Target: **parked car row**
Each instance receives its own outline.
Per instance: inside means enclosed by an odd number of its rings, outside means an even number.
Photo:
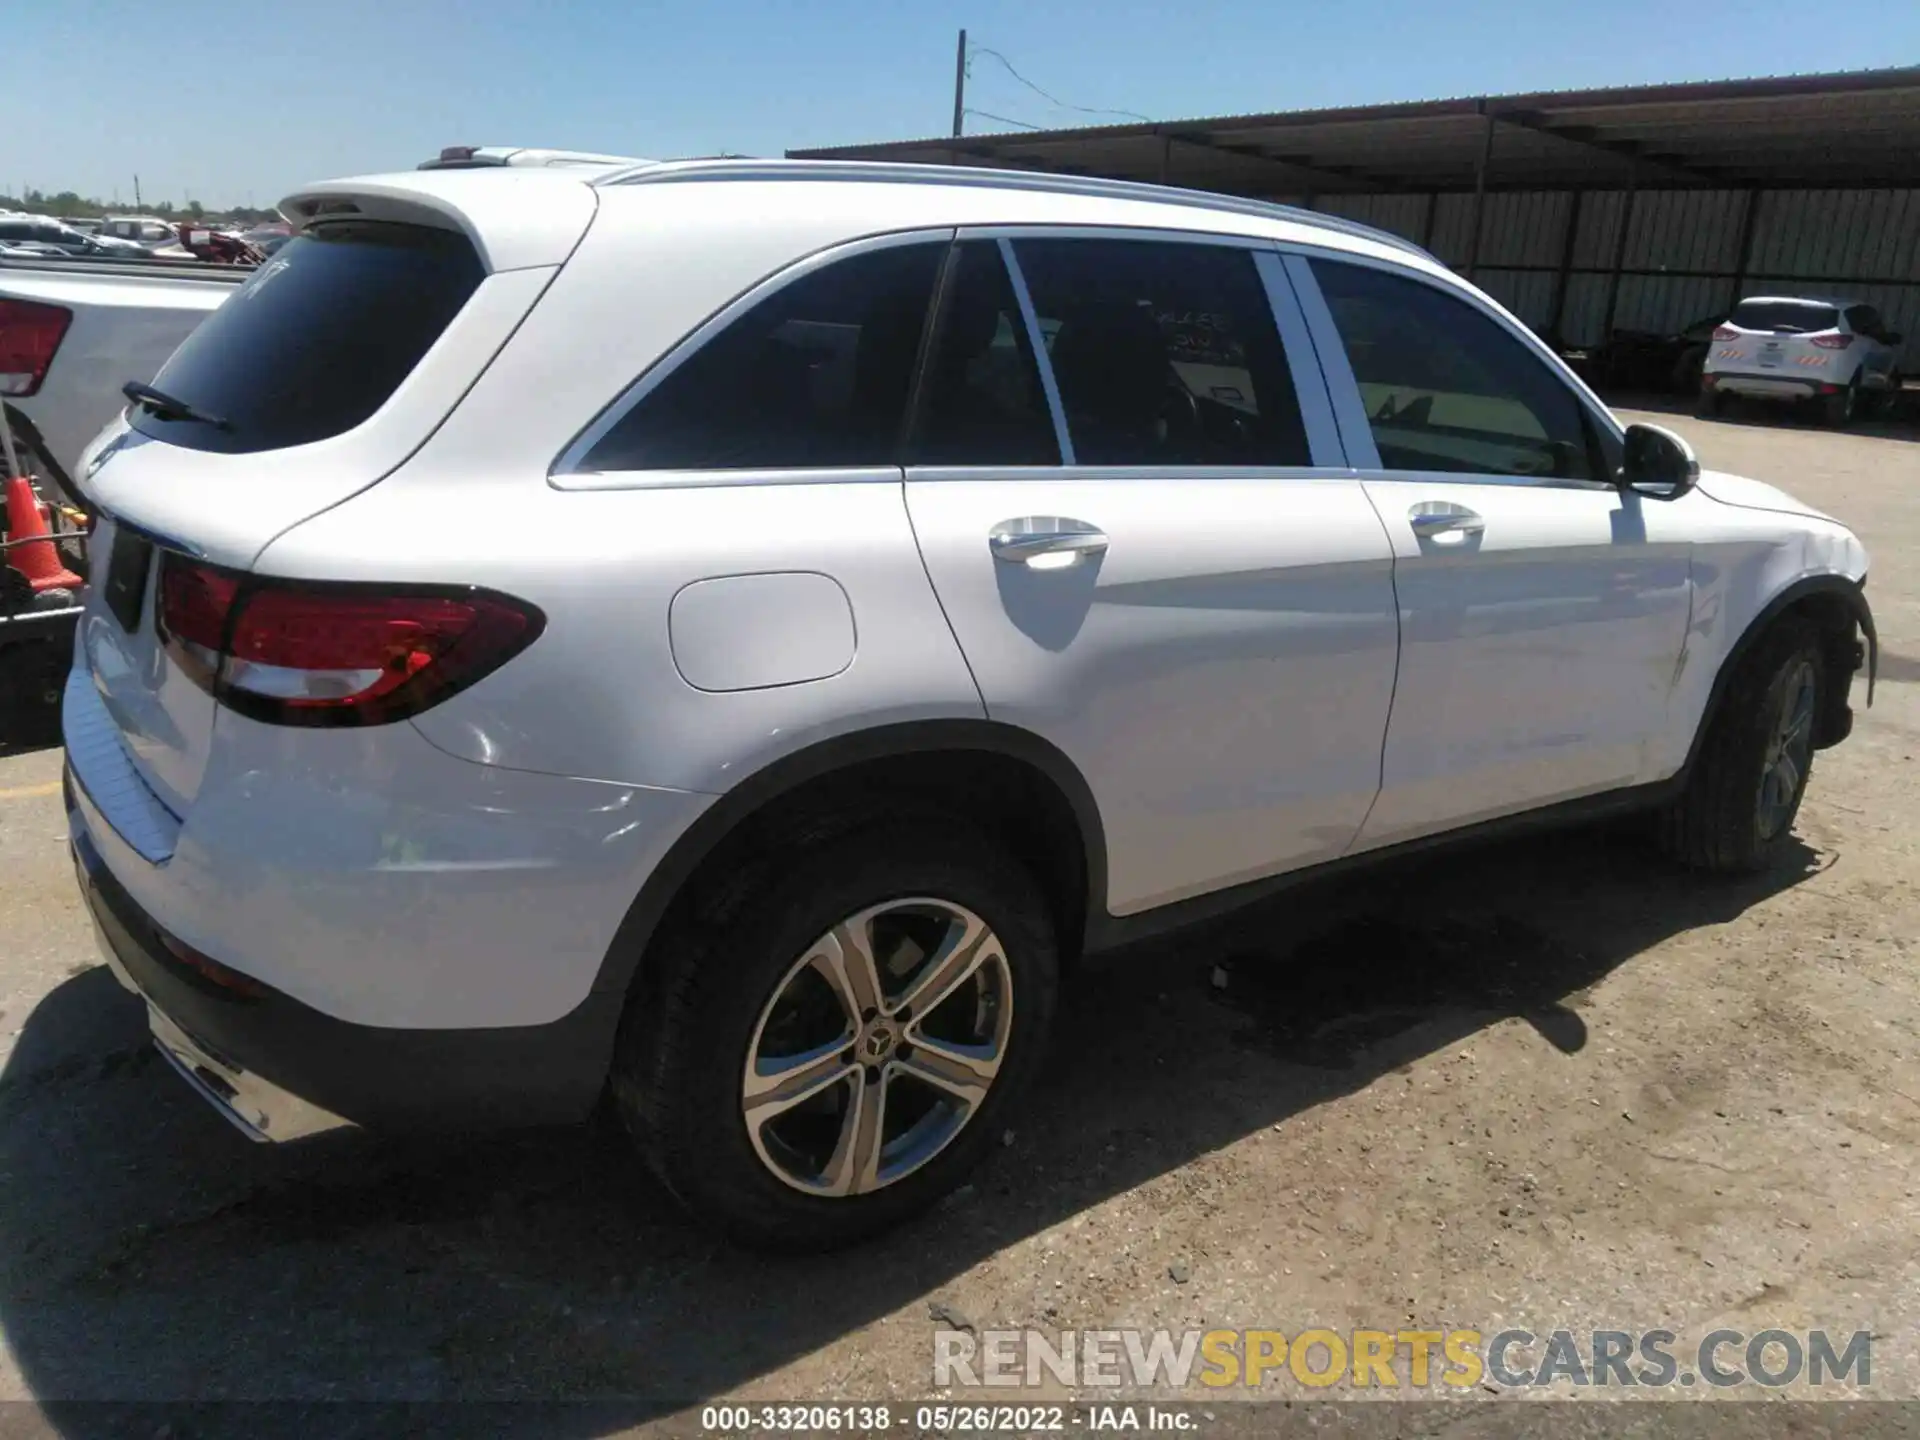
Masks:
[[[129,240],[107,235],[93,234],[60,220],[42,216],[0,214],[0,246],[39,255],[104,257],[145,256],[146,248]]]
[[[191,221],[170,222],[158,217],[108,217],[104,219],[69,221],[52,217],[0,212],[0,258],[154,258],[176,260],[229,258],[234,254],[271,255],[291,234],[285,223],[259,225],[246,231]]]

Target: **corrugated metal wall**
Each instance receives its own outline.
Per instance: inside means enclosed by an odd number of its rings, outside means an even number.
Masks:
[[[1696,191],[1586,192],[1577,197],[1577,217],[1571,236],[1567,228],[1576,204],[1574,192],[1491,192],[1486,197],[1476,282],[1539,332],[1552,330],[1563,260],[1569,263],[1559,317],[1560,336],[1568,346],[1595,345],[1603,336],[1611,293],[1614,328],[1670,331],[1725,314],[1740,293],[1831,293],[1873,304],[1905,338],[1903,369],[1920,376],[1920,190],[1835,190],[1757,191]],[[1471,250],[1474,197],[1470,194],[1321,196],[1315,207],[1425,242],[1444,262],[1463,269]],[[1631,206],[1624,250],[1620,249],[1620,224]],[[1612,274],[1617,253],[1621,271],[1616,290]]]

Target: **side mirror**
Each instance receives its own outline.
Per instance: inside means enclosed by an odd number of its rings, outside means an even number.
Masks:
[[[1624,459],[1620,475],[1620,486],[1650,498],[1672,501],[1697,486],[1700,468],[1696,455],[1687,441],[1673,431],[1656,425],[1634,424],[1626,429],[1624,439]]]

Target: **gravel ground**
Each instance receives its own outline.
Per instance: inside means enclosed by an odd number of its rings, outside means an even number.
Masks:
[[[735,1253],[685,1221],[601,1133],[400,1146],[351,1135],[278,1150],[250,1145],[190,1095],[145,1046],[141,1013],[98,963],[64,854],[57,753],[17,733],[0,771],[0,1397],[45,1407],[0,1406],[0,1433],[124,1434],[140,1413],[56,1402],[596,1399],[582,1409],[489,1411],[486,1428],[601,1435],[647,1423],[692,1431],[702,1400],[900,1399],[931,1394],[932,1308],[977,1327],[1123,1327],[1671,1329],[1686,1343],[1713,1328],[1872,1331],[1874,1396],[1920,1399],[1920,987],[1912,978],[1920,833],[1920,448],[1912,431],[1834,435],[1786,420],[1709,423],[1668,416],[1713,466],[1771,479],[1854,524],[1876,556],[1872,589],[1884,644],[1879,698],[1847,745],[1821,756],[1789,856],[1768,875],[1727,885],[1672,872],[1627,828],[1492,846],[1307,890],[1223,930],[1104,963],[1070,992],[1050,1074],[1023,1125],[970,1189],[928,1220],[850,1256],[782,1263]],[[1489,1381],[1468,1393],[1483,1404],[1404,1409],[1378,1433],[1523,1433],[1521,1397]],[[264,1412],[199,1412],[169,1432],[259,1431]],[[390,1427],[351,1407],[327,1411],[329,1429]],[[1835,1412],[1794,1407],[1796,1433],[1821,1433]],[[1909,1408],[1873,1412],[1884,1427],[1903,1428]],[[1283,1375],[1265,1394],[1314,1395]]]

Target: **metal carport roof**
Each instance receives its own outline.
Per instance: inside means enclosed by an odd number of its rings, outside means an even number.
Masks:
[[[1475,189],[1483,160],[1489,190],[1636,186],[1641,189],[1920,186],[1920,66],[1872,71],[1484,97],[1072,129],[927,139],[789,151],[790,157],[914,161],[1031,169],[1153,181],[1240,194],[1427,192]]]

